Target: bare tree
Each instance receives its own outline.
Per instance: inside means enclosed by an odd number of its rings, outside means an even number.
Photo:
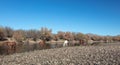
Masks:
[[[9,27],[5,27],[4,30],[5,36],[8,37],[12,37],[13,35],[13,29]]]
[[[60,39],[65,39],[64,36],[65,36],[65,32],[59,31],[58,31],[57,35],[59,38]]]
[[[119,42],[118,41],[120,42],[120,35],[116,35],[118,36],[114,36],[112,37],[113,41]]]
[[[52,30],[47,28],[41,28],[40,33],[40,39],[48,41],[52,39]]]
[[[36,30],[32,29],[27,31],[26,32],[26,37],[29,38],[33,38],[34,42],[35,41],[39,38],[40,38],[40,32]]]
[[[65,39],[70,40],[74,40],[74,36],[73,35],[71,32],[66,32],[64,36]]]
[[[0,40],[4,40],[5,35],[3,31],[4,31],[2,27],[0,29]]]
[[[58,41],[59,39],[59,38],[57,34],[53,34],[52,37],[53,40]]]
[[[14,38],[19,42],[24,40],[25,38],[24,31],[22,30],[16,30],[15,32],[14,30],[13,37]]]
[[[85,39],[85,35],[82,33],[78,33],[75,35],[75,39],[78,40]]]

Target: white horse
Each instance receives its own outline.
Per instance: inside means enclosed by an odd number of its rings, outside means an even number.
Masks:
[[[63,44],[63,47],[68,46],[68,40],[65,40]]]

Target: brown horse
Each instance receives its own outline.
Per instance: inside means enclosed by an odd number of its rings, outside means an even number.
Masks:
[[[40,40],[39,44],[41,49],[44,49],[46,46],[46,44],[44,40]]]
[[[16,51],[16,42],[10,41],[5,41],[1,43],[0,44],[0,49],[1,47],[0,52],[2,54],[9,54],[17,52]]]
[[[85,45],[85,41],[82,39],[80,39],[79,42],[80,45]]]
[[[1,42],[0,45],[0,54],[8,54],[8,46],[6,42]]]
[[[8,47],[8,51],[6,52],[9,54],[17,52],[16,51],[16,42],[12,41],[7,41],[9,42],[6,42]]]

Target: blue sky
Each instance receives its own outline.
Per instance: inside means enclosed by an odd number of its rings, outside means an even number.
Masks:
[[[55,33],[58,31],[69,31],[74,32],[91,33],[101,35],[116,35],[120,34],[120,0],[0,0],[0,25],[3,26],[8,26],[13,28],[14,29],[39,29],[42,27],[46,27],[50,29],[52,29],[53,33]]]

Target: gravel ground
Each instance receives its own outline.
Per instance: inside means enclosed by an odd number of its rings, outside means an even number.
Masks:
[[[0,58],[0,65],[120,65],[120,45],[106,45],[104,46],[81,46],[71,47],[57,48],[53,49],[39,50],[28,52],[22,53],[18,53],[11,55],[4,56]]]

